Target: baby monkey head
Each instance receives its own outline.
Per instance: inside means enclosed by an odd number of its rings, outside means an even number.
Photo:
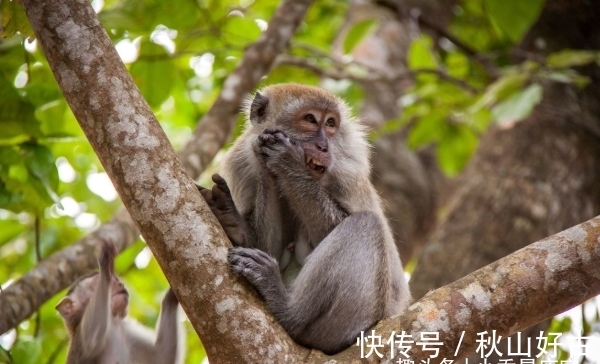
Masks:
[[[95,272],[80,278],[72,285],[67,294],[58,304],[56,308],[71,330],[75,329],[80,323],[85,310],[97,289],[100,282],[100,274]],[[110,303],[112,316],[118,318],[123,318],[127,315],[127,311],[129,295],[127,290],[124,285],[117,276],[113,275],[110,281]]]

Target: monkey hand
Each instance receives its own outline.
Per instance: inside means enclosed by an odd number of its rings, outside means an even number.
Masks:
[[[267,128],[258,137],[256,148],[258,153],[264,161],[267,168],[277,176],[282,168],[289,168],[295,166],[301,166],[304,170],[304,152],[301,146],[286,133],[282,130],[278,128]]]
[[[273,284],[273,280],[268,278],[279,277],[279,265],[277,261],[266,253],[258,249],[250,248],[234,247],[229,250],[228,255],[228,261],[230,268],[233,272],[242,276],[262,294],[271,287],[268,285]]]
[[[117,250],[113,242],[107,240],[103,240],[101,246],[101,250],[100,255],[98,260],[99,264],[100,272],[104,278],[110,279],[114,274],[114,261],[117,254]]]
[[[248,240],[246,234],[246,227],[245,222],[235,206],[230,190],[224,178],[218,174],[213,174],[212,179],[215,184],[212,189],[207,189],[197,185],[200,192],[211,209],[211,210],[223,228],[234,246],[248,246]]]

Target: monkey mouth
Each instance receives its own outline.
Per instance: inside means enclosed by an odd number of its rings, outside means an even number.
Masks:
[[[125,295],[127,298],[129,295],[129,294],[127,290],[125,289],[121,290],[120,290],[114,293],[113,296],[121,295]]]
[[[309,169],[319,174],[323,174],[325,171],[326,167],[319,161],[310,156],[306,156],[306,164]]]

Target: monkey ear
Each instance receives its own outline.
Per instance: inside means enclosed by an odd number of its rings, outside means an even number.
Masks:
[[[250,120],[252,123],[259,124],[265,121],[266,115],[267,107],[269,103],[269,99],[258,92],[257,91],[250,108]]]
[[[60,314],[62,317],[66,318],[70,316],[73,310],[74,306],[73,300],[69,297],[64,297],[57,305],[55,308]]]

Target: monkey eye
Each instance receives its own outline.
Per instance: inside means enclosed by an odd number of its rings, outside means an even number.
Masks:
[[[336,123],[335,124],[335,119],[333,118],[328,118],[326,122],[326,126],[331,127],[335,127]]]
[[[316,124],[317,122],[315,116],[311,114],[306,114],[303,118],[304,120],[309,122],[310,123]]]

